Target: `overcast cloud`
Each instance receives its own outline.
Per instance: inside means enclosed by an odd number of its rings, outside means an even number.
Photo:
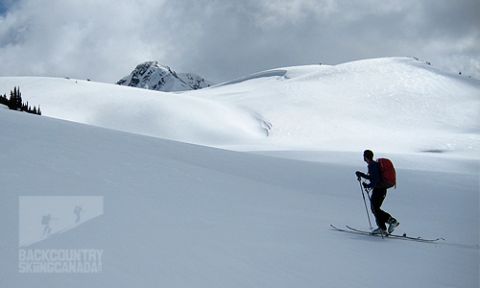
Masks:
[[[362,0],[343,1],[325,0],[222,0],[77,0],[0,0],[0,76],[29,75],[89,78],[99,81],[114,82],[129,73],[138,63],[155,59],[181,72],[195,72],[214,82],[229,80],[270,68],[294,65],[320,63],[335,64],[358,59],[389,56],[415,56],[431,62],[434,66],[454,72],[460,71],[480,79],[480,1],[476,0],[401,0],[384,1]]]

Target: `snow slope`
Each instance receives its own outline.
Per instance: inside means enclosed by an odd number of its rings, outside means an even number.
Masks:
[[[264,132],[260,122],[243,109],[234,106],[183,94],[168,93],[137,88],[79,80],[35,77],[0,77],[0,91],[8,91],[15,86],[20,86],[23,99],[35,105],[40,105],[43,115],[81,123],[104,127],[141,134],[209,145],[213,145],[238,143],[253,138],[263,137]]]
[[[334,66],[324,65],[313,65],[281,68],[263,72],[210,89],[189,93],[205,98],[246,107],[272,125],[269,135],[269,146],[278,146],[282,149],[291,150],[293,146],[302,149],[357,151],[359,147],[374,147],[374,150],[408,152],[430,151],[441,152],[454,152],[465,155],[480,155],[480,81],[445,73],[414,59],[408,58],[379,58],[352,62]]]
[[[329,230],[329,224],[348,224],[360,228],[368,227],[362,199],[353,171],[365,168],[361,159],[349,160],[350,153],[334,152],[330,157],[342,159],[341,164],[327,161],[309,162],[222,150],[136,135],[0,109],[0,165],[2,236],[0,240],[0,287],[237,287],[385,287],[387,282],[389,287],[479,287],[479,202],[478,163],[457,159],[458,170],[418,170],[398,164],[399,188],[389,194],[384,207],[402,222],[397,232],[428,237],[442,236],[448,240],[438,244],[427,244],[346,234]],[[37,249],[86,248],[103,249],[103,272],[98,274],[18,274],[18,215],[19,196],[41,196],[104,196],[104,215],[32,246]],[[433,166],[437,160],[426,154],[416,154],[408,160]]]
[[[377,151],[409,153],[422,152],[437,152],[477,158],[480,154],[480,96],[480,81],[443,72],[412,58],[379,58],[352,62],[334,66],[324,65],[313,65],[281,68],[262,72],[212,87],[181,93],[163,93],[104,84],[63,79],[0,77],[0,91],[8,92],[15,85],[20,86],[24,96],[30,103],[41,106],[43,115],[99,126],[164,138],[237,150],[313,150],[356,151],[368,146]]]

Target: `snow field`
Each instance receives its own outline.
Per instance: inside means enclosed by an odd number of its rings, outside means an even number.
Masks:
[[[360,228],[367,228],[365,210],[354,171],[366,169],[360,159],[353,160],[350,154],[324,152],[323,158],[343,158],[340,164],[320,160],[314,162],[221,150],[103,129],[3,109],[0,113],[1,172],[2,198],[0,208],[4,221],[4,236],[0,240],[3,258],[0,262],[0,279],[5,286],[76,287],[94,286],[113,287],[189,286],[204,287],[290,287],[294,286],[363,287],[401,287],[478,286],[479,232],[478,165],[476,171],[461,172],[416,170],[398,165],[399,188],[390,193],[383,207],[401,221],[398,232],[427,237],[443,237],[447,239],[443,244],[428,244],[351,235],[329,230],[329,224],[347,224]],[[99,274],[21,274],[17,272],[18,248],[17,228],[18,196],[49,195],[104,196],[104,215],[69,231],[33,245],[38,249],[91,247],[104,249],[103,272]],[[416,161],[433,164],[439,161],[427,155],[417,155]]]

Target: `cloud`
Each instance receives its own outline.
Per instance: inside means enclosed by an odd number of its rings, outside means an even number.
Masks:
[[[0,22],[0,60],[2,64],[2,74],[22,74],[83,77],[92,77],[103,80],[111,80],[115,70],[121,68],[124,75],[131,67],[133,62],[142,61],[146,58],[155,57],[162,57],[169,52],[169,45],[164,45],[165,49],[158,49],[162,42],[168,44],[168,34],[164,34],[160,31],[153,31],[147,26],[149,17],[156,17],[154,11],[158,10],[162,5],[161,1],[152,1],[146,4],[140,1],[83,1],[70,1],[54,0],[52,1],[20,1]]]
[[[22,0],[8,3],[7,13],[0,17],[0,75],[33,75],[87,78],[101,81],[114,82],[130,72],[136,64],[148,60],[157,60],[179,71],[195,72],[214,81],[223,81],[275,67],[323,62],[334,64],[357,59],[387,56],[416,56],[431,62],[436,66],[453,71],[462,71],[480,78],[480,51],[479,18],[480,4],[475,0],[448,1],[444,0],[364,1],[302,0],[245,0],[241,1],[199,0],[176,1],[172,0],[101,1],[87,0],[70,1],[54,0]]]

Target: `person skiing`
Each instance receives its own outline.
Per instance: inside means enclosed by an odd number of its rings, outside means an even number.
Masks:
[[[371,209],[375,217],[378,228],[372,231],[372,234],[377,234],[384,235],[391,234],[400,223],[388,213],[382,210],[381,206],[387,194],[387,188],[383,185],[381,172],[379,163],[373,160],[374,155],[371,150],[365,150],[363,154],[364,160],[368,165],[368,175],[357,170],[355,173],[359,181],[362,178],[369,180],[369,183],[363,182],[362,184],[365,189],[372,189],[372,193],[370,199]],[[389,225],[387,230],[386,224]]]

